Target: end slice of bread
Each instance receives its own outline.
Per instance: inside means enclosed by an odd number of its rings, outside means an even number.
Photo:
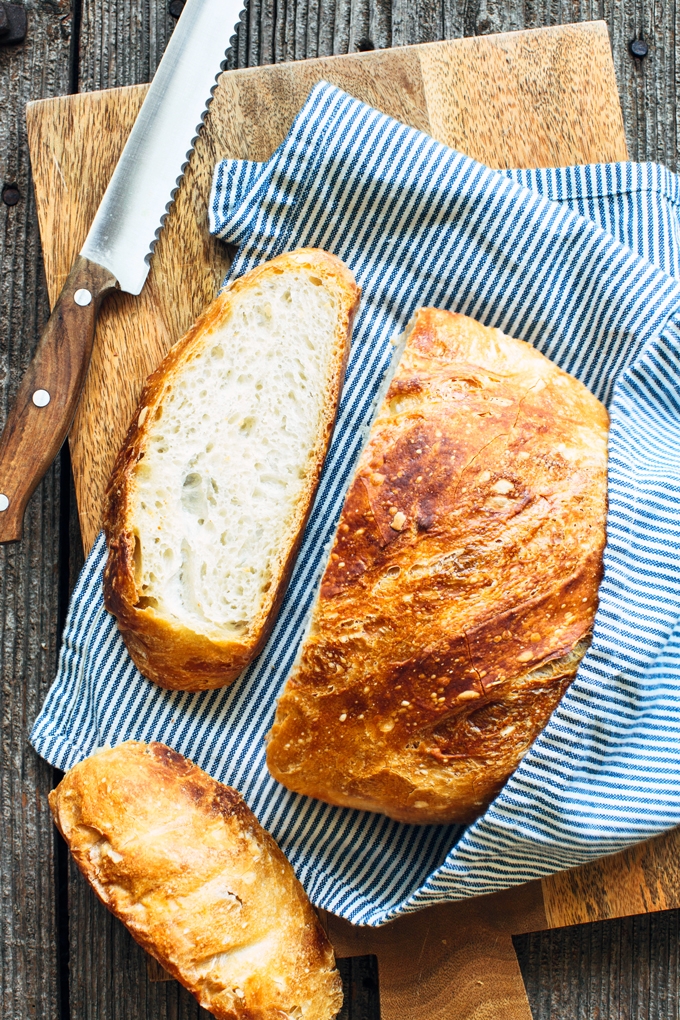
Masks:
[[[311,506],[334,425],[360,293],[351,273],[337,257],[319,250],[301,249],[275,258],[233,282],[174,347],[148,381],[112,474],[106,496],[105,525],[109,554],[105,574],[105,603],[116,618],[131,656],[142,673],[165,688],[192,690],[215,688],[232,682],[260,651],[270,631],[286,587]]]
[[[216,1020],[334,1020],[343,1002],[342,985],[330,943],[288,860],[234,788],[223,785],[165,744],[129,741],[95,754],[75,765],[48,798],[56,825],[66,841],[74,861],[103,905],[126,926],[133,938],[179,981]]]

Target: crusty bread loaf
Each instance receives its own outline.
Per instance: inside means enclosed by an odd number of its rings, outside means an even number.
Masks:
[[[281,602],[311,506],[334,423],[350,345],[352,323],[360,293],[349,270],[335,256],[314,249],[301,249],[271,260],[233,282],[211,305],[186,336],[175,345],[148,382],[109,483],[104,519],[109,552],[105,575],[105,605],[115,615],[129,651],[140,672],[165,688],[196,690],[230,684],[263,647]]]
[[[223,1020],[331,1020],[342,1005],[342,990],[332,948],[288,861],[236,791],[215,781],[191,762],[162,744],[128,742],[89,758],[72,768],[49,798],[55,820],[78,866],[106,907],[127,926],[134,938],[198,999],[200,1004]]]
[[[374,423],[351,484],[305,641],[278,706],[267,752],[271,773],[288,788],[336,804],[381,812],[409,823],[465,822],[478,815],[500,789],[545,724],[573,676],[587,646],[596,608],[605,536],[608,414],[585,387],[529,346],[463,316],[425,308],[417,313],[401,360]]]

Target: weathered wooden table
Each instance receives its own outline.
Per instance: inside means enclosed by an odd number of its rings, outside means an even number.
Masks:
[[[22,543],[0,547],[1,788],[0,871],[0,1016],[5,1020],[124,1020],[185,1020],[208,1015],[175,983],[150,983],[145,954],[101,907],[70,863],[51,823],[46,796],[59,777],[29,748],[27,733],[54,674],[60,634],[69,593],[83,558],[65,450],[29,503]],[[378,47],[596,18],[608,20],[631,157],[677,165],[679,142],[675,35],[680,14],[674,0],[662,4],[644,0],[530,0],[252,0],[231,58],[234,65],[244,66],[354,50],[371,44]],[[66,0],[27,0],[28,30],[24,43],[0,48],[0,242],[3,262],[0,283],[0,425],[48,312],[25,132],[24,105],[31,99],[149,81],[183,4],[180,0]],[[671,910],[520,937],[515,942],[535,1018],[577,1018],[665,1020],[680,1016],[678,933],[680,911]],[[377,1018],[375,989],[368,964],[343,962],[349,994],[344,1018]],[[631,54],[630,41],[645,40],[636,50],[645,56]]]

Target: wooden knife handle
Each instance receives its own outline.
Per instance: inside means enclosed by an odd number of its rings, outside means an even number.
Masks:
[[[24,377],[0,439],[0,543],[21,539],[24,512],[28,500],[57,454],[70,428],[90,361],[97,313],[103,296],[119,285],[110,271],[78,255],[66,281]]]

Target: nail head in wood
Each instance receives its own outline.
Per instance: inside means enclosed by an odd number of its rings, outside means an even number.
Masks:
[[[184,6],[184,0],[171,0],[168,6],[168,10],[171,16],[176,19],[180,17]]]
[[[88,306],[92,300],[92,295],[89,290],[82,288],[76,291],[74,295],[74,300],[76,304],[82,307]]]
[[[21,197],[19,189],[14,185],[7,185],[3,188],[2,195],[2,199],[5,205],[10,206],[16,205],[19,201]]]
[[[633,40],[630,44],[630,51],[633,56],[639,59],[642,59],[647,56],[649,51],[647,43],[642,38]]]
[[[51,398],[49,392],[44,389],[37,389],[32,396],[32,400],[35,406],[41,408],[47,406],[49,403]]]
[[[375,48],[374,42],[370,39],[365,37],[357,41],[356,46],[356,51],[360,52],[364,52],[373,51]]]

